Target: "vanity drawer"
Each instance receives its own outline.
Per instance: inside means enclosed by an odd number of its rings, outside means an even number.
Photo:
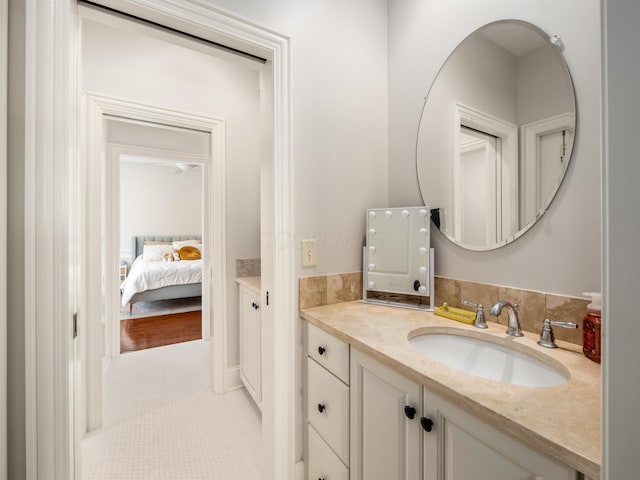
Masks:
[[[331,449],[327,445],[318,434],[313,427],[308,425],[308,450],[307,473],[307,480],[316,480],[320,479],[333,480],[349,480],[349,469],[345,466]]]
[[[349,344],[342,341],[312,324],[308,324],[307,337],[307,355],[312,358],[346,383],[349,384]]]
[[[342,382],[313,360],[307,357],[307,415],[308,421],[344,463],[348,466],[349,458],[349,387]]]

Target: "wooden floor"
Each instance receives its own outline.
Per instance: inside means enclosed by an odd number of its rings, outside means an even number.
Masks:
[[[195,311],[126,320],[121,321],[120,339],[121,353],[128,352],[188,341],[202,339],[202,311]]]

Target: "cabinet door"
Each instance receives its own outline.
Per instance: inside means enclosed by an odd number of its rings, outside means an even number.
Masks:
[[[421,475],[420,451],[421,447],[421,431],[419,423],[421,406],[421,387],[352,347],[351,356],[351,423],[350,456],[351,480],[419,480]],[[409,419],[405,413],[405,407],[415,408],[414,419]]]
[[[513,438],[474,417],[451,403],[447,402],[425,389],[423,394],[424,402],[424,415],[434,421],[432,432],[424,432],[424,480],[575,480],[577,476],[576,472],[567,467],[552,460]]]
[[[260,308],[258,295],[244,287],[240,287],[239,292],[239,315],[240,323],[239,327],[240,341],[240,375],[243,383],[258,406],[261,404],[261,335]]]

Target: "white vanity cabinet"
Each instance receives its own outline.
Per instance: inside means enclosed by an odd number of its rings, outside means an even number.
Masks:
[[[521,480],[575,480],[579,478],[577,472],[543,455],[475,417],[464,410],[424,389],[423,394],[423,417],[433,421],[432,431],[423,433],[423,455],[424,479],[453,480]]]
[[[575,480],[579,478],[575,471],[550,459],[438,396],[360,351],[351,349],[351,480],[523,480]]]
[[[261,408],[261,395],[262,391],[261,384],[262,375],[261,358],[261,325],[260,302],[260,291],[239,282],[239,327],[240,349],[240,377],[242,382],[258,407]]]
[[[421,480],[421,430],[419,422],[421,407],[421,386],[388,368],[354,348],[351,354],[351,480]]]
[[[307,480],[349,480],[349,436],[350,399],[349,345],[311,324],[307,324],[306,345],[306,386],[305,390],[307,454],[306,458]]]

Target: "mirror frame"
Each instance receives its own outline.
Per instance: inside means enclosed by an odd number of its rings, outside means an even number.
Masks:
[[[531,229],[550,207],[558,192],[570,167],[577,129],[577,111],[575,89],[567,63],[561,51],[563,47],[560,39],[556,36],[549,36],[539,27],[529,22],[513,19],[503,19],[485,24],[471,32],[453,49],[441,66],[432,82],[425,100],[418,127],[416,146],[416,172],[421,196],[425,205],[432,205],[434,201],[424,194],[428,187],[421,180],[427,167],[421,165],[425,148],[421,146],[421,139],[424,120],[429,108],[429,99],[438,80],[450,59],[462,45],[475,35],[492,26],[502,24],[521,25],[539,34],[544,39],[554,46],[552,50],[558,61],[558,67],[562,69],[562,75],[566,80],[566,86],[568,94],[567,101],[572,107],[570,121],[572,125],[572,136],[566,147],[565,165],[560,178],[549,192],[547,199],[541,201],[540,207],[524,225],[518,227],[515,232],[494,243],[483,245],[466,244],[456,239],[450,234],[441,228],[439,211],[432,211],[432,219],[435,228],[441,232],[443,236],[459,247],[473,251],[487,251],[497,249],[513,242]],[[519,165],[523,149],[526,148],[527,139],[521,139],[517,148],[517,156],[516,161]],[[517,194],[519,200],[517,210],[519,216],[520,193]],[[458,108],[462,105],[458,101]],[[515,181],[520,183],[520,179]],[[463,104],[462,108],[466,108]]]

